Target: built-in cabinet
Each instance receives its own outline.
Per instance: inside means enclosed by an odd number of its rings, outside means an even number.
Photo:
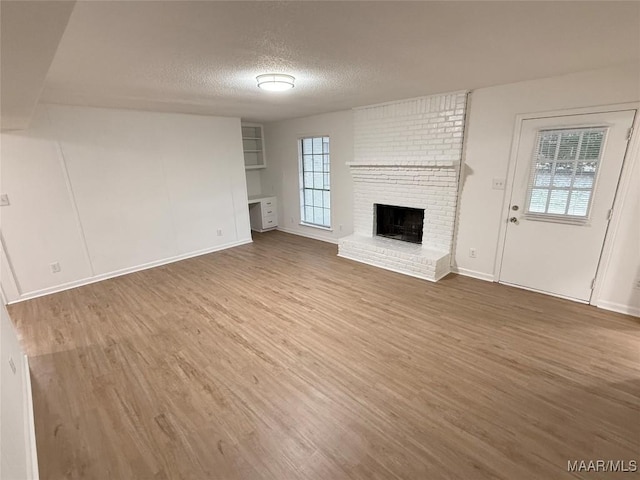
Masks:
[[[274,229],[278,226],[277,217],[277,204],[276,197],[272,196],[258,196],[254,197],[249,197],[249,208],[251,229],[258,232],[262,232]]]
[[[277,214],[277,204],[276,197],[268,194],[258,194],[261,190],[260,180],[261,176],[259,171],[251,171],[266,168],[266,158],[265,153],[263,128],[261,124],[242,122],[242,137],[245,168],[247,171],[247,183],[250,194],[248,201],[251,230],[259,232],[263,232],[275,229],[278,225]]]
[[[263,128],[261,124],[258,124],[242,122],[241,126],[242,132],[242,138],[245,169],[249,170],[256,169],[266,168],[266,158],[264,144]]]

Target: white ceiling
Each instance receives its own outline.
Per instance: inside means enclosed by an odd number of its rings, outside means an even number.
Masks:
[[[427,94],[475,88],[592,69],[640,59],[640,2],[324,2],[77,1],[44,83],[42,102],[213,114],[265,121],[303,116]],[[297,78],[296,88],[284,94],[266,93],[256,88],[255,75],[268,72],[289,73]]]

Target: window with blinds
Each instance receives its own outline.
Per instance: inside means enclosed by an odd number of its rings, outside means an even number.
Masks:
[[[314,137],[302,138],[299,145],[300,153],[300,193],[301,215],[302,222],[308,225],[331,228],[330,173],[329,136],[322,137]]]
[[[607,127],[589,127],[568,129],[542,130],[538,132],[528,189],[526,214],[532,217],[544,217],[570,221],[586,221],[589,216],[595,182],[601,159]]]

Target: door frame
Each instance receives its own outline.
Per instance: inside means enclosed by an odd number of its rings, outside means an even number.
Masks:
[[[633,131],[631,138],[627,144],[621,172],[613,202],[613,214],[607,228],[596,272],[595,283],[588,304],[597,305],[602,285],[602,280],[606,275],[611,257],[614,242],[620,223],[620,215],[626,195],[631,183],[631,172],[635,163],[640,155],[640,102],[629,102],[617,104],[520,114],[516,115],[507,172],[500,219],[500,227],[494,264],[493,281],[499,282],[503,256],[505,247],[510,205],[511,200],[522,127],[525,120],[531,120],[575,115],[604,113],[631,110],[637,111],[632,125]],[[551,296],[548,292],[541,292]],[[565,298],[560,295],[553,295]]]

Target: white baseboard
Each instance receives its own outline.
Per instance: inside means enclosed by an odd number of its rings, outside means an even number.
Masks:
[[[489,274],[464,268],[452,266],[451,268],[451,272],[454,273],[486,281],[493,282],[495,281],[493,274]]]
[[[598,301],[596,305],[599,308],[624,314],[640,317],[640,308],[628,305],[605,301]]]
[[[316,234],[312,232],[303,232],[299,230],[296,230],[278,226],[276,229],[283,232],[296,235],[301,236],[334,244],[338,244],[338,240],[333,238],[329,238]]]
[[[618,303],[605,301],[599,301],[594,305],[599,308],[624,314],[640,317],[640,308]],[[493,275],[457,267],[452,267],[451,271],[458,274],[475,278],[482,280],[493,282],[495,281]],[[547,292],[516,286],[516,287],[560,298],[566,299],[580,303],[589,303],[560,295],[555,295]]]
[[[195,257],[238,246],[253,242],[250,238],[197,251],[139,265],[99,275],[35,291],[22,294],[18,299],[10,301],[8,304],[12,304],[35,298],[86,285],[112,278],[136,272]]]
[[[31,381],[28,357],[24,354],[23,359],[24,385],[24,392],[23,396],[25,421],[25,451],[27,454],[27,478],[30,480],[39,480],[39,475],[36,440],[35,431],[35,423]]]

